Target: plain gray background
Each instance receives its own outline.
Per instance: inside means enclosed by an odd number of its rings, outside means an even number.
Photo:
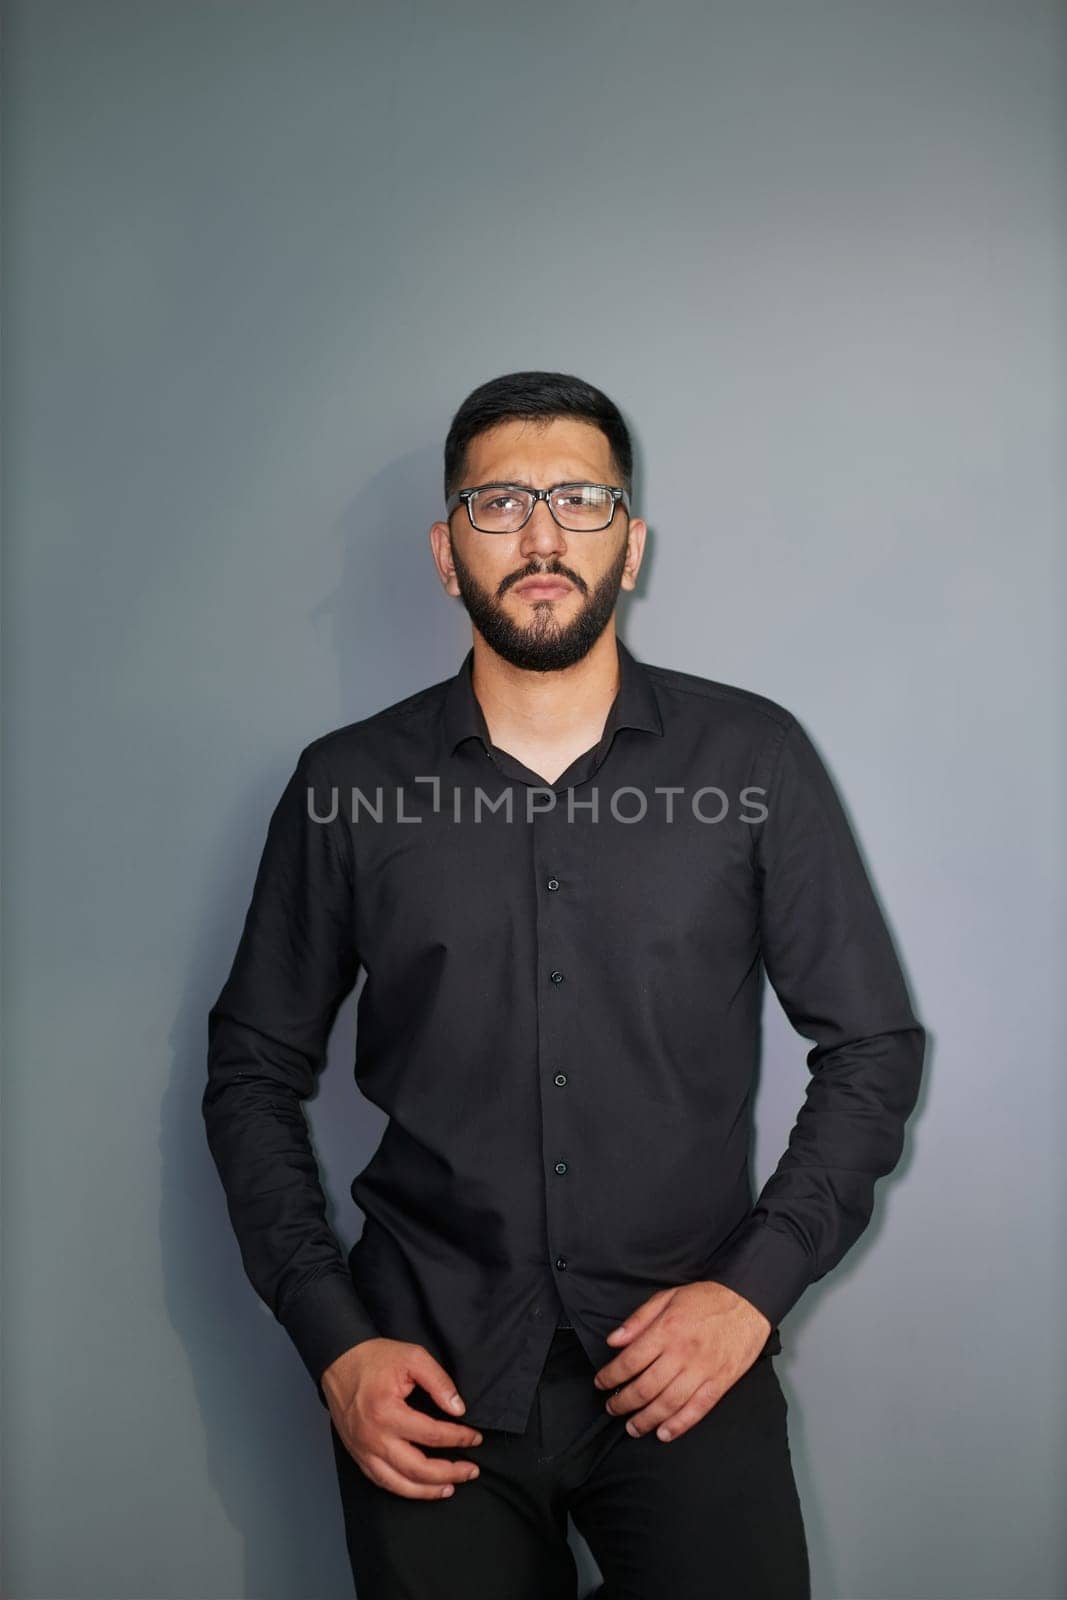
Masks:
[[[650,549],[619,630],[639,658],[753,688],[795,710],[817,740],[850,808],[933,1041],[903,1163],[858,1247],[786,1319],[779,1361],[819,1600],[1040,1600],[1064,1594],[1063,850],[1064,9],[1038,0],[799,0],[357,4],[311,0],[13,0],[6,18],[5,630],[4,1591],[13,1600],[342,1600],[351,1593],[325,1415],[292,1348],[245,1282],[200,1120],[208,1009],[228,971],[271,809],[303,743],[454,672],[470,639],[465,612],[439,590],[425,532],[441,510],[441,446],[454,408],[477,382],[520,367],[573,370],[608,390],[634,427]],[[311,1119],[344,1245],[361,1226],[346,1189],[377,1143],[380,1114],[355,1097],[349,1001]],[[757,1186],[775,1165],[804,1092],[806,1051],[770,997],[754,1166]]]

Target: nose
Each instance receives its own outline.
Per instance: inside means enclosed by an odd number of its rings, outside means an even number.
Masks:
[[[529,519],[521,532],[520,550],[525,557],[537,556],[543,559],[564,553],[567,547],[565,532],[554,519],[546,502],[538,499]]]

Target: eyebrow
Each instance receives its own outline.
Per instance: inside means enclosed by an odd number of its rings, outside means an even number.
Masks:
[[[518,487],[532,489],[538,487],[518,477],[494,480],[489,480],[477,486],[480,487],[489,488],[496,487]],[[577,477],[560,479],[554,487],[564,484],[591,483],[598,483],[603,480]]]

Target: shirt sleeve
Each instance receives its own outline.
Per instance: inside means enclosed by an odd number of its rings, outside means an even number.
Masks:
[[[782,737],[753,847],[760,894],[760,941],[765,969],[792,1027],[815,1045],[806,1058],[811,1076],[785,1151],[749,1213],[715,1253],[708,1277],[735,1289],[777,1325],[807,1287],[837,1265],[871,1220],[876,1180],[892,1171],[902,1154],[906,1121],[918,1098],[926,1036],[913,1013],[901,968],[840,800],[813,745],[795,718]]]
[[[313,1092],[339,1005],[355,984],[360,959],[354,944],[351,841],[342,825],[315,819],[330,816],[333,791],[318,771],[312,746],[305,747],[272,815],[232,969],[208,1017],[208,1080],[201,1100],[209,1147],[221,1179],[246,1273],[256,1291],[290,1335],[326,1406],[320,1380],[324,1370],[341,1352],[378,1333],[353,1283],[338,1240],[326,1222],[326,1204],[302,1103]]]

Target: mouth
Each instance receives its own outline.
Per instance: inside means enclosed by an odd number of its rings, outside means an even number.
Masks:
[[[527,580],[515,586],[516,593],[529,600],[561,598],[571,591],[572,585],[564,579],[548,577]]]

